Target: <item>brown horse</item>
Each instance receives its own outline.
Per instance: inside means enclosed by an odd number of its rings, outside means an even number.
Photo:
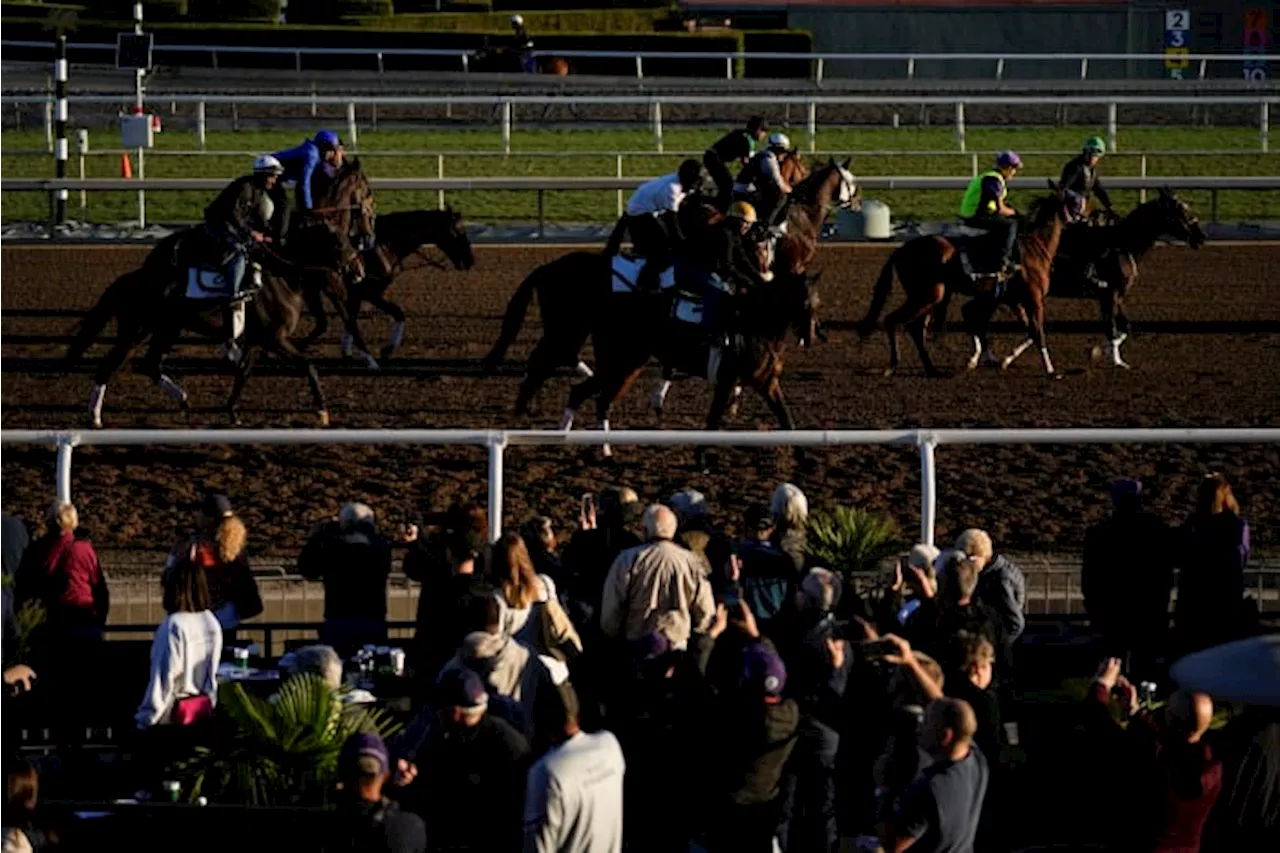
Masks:
[[[899,326],[906,326],[919,353],[927,376],[940,376],[929,356],[924,339],[926,320],[951,291],[981,298],[966,306],[966,319],[981,320],[980,311],[988,306],[987,318],[998,301],[1014,307],[1027,325],[1028,338],[1001,362],[1006,368],[1031,345],[1038,345],[1046,373],[1054,374],[1044,337],[1044,301],[1048,294],[1052,264],[1068,216],[1063,191],[1052,181],[1048,182],[1054,195],[1034,201],[1029,210],[1029,220],[1019,239],[1022,270],[1003,285],[979,293],[961,267],[957,241],[940,236],[919,236],[895,250],[886,262],[877,281],[866,317],[857,326],[862,338],[870,337],[888,298],[896,272],[907,295],[906,303],[885,318],[884,328],[889,342],[890,364],[884,375],[893,375],[901,363],[896,333]],[[986,328],[984,323],[973,331],[977,350],[968,365],[975,368],[983,359],[994,360],[985,339]]]
[[[795,183],[787,202],[785,233],[778,238],[771,270],[776,273],[802,274],[816,255],[823,225],[832,208],[852,209],[860,202],[860,196],[855,176],[849,171],[850,158],[839,164],[830,157],[828,163]],[[786,162],[799,158],[790,156]]]

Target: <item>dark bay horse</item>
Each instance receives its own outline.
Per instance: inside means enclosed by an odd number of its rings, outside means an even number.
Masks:
[[[786,233],[778,238],[772,270],[776,274],[787,272],[794,274],[803,274],[816,254],[821,235],[821,229],[832,208],[853,209],[859,202],[860,198],[855,176],[849,171],[850,158],[839,164],[833,158],[829,158],[828,163],[793,185],[786,212]]]
[[[663,294],[610,293],[590,322],[596,357],[596,373],[573,387],[559,428],[570,430],[583,401],[595,396],[599,428],[608,430],[610,408],[624,396],[652,358],[657,360],[665,372],[675,371],[708,379],[716,386],[705,426],[709,430],[719,429],[735,387],[750,386],[760,393],[783,429],[795,428],[781,388],[786,335],[792,329],[801,347],[811,344],[818,332],[819,297],[810,280],[800,275],[784,275],[738,297],[738,333],[732,346],[710,351],[700,327],[672,320],[672,296]],[[599,277],[607,283],[611,270],[608,258],[583,254],[577,263],[595,266],[579,272]],[[607,444],[603,454],[612,455]]]
[[[187,299],[185,282],[175,282],[153,275],[145,268],[128,272],[112,283],[82,321],[66,354],[68,361],[79,360],[113,318],[117,321],[117,334],[112,348],[99,363],[90,397],[90,411],[94,427],[102,427],[102,409],[108,384],[137,347],[150,340],[141,370],[185,410],[189,409],[186,392],[164,369],[164,360],[186,329],[223,339],[223,299]],[[322,426],[329,422],[317,371],[292,341],[307,301],[308,284],[326,276],[340,278],[342,269],[353,263],[354,248],[327,231],[312,230],[291,240],[287,252],[321,266],[308,267],[279,254],[262,254],[262,288],[245,309],[245,356],[236,367],[236,382],[226,405],[229,416],[236,423],[236,405],[260,350],[269,349],[279,354],[307,376]]]
[[[447,206],[442,210],[405,211],[379,215],[376,221],[376,245],[365,254],[363,280],[348,283],[346,309],[353,327],[357,327],[360,307],[366,302],[393,319],[393,329],[379,356],[388,359],[402,343],[406,318],[403,309],[396,303],[386,298],[386,291],[401,273],[423,268],[448,269],[445,265],[427,253],[429,246],[437,246],[457,270],[470,270],[475,263],[472,247],[461,213]],[[342,347],[344,355],[350,354],[354,340],[351,332],[343,332]],[[407,267],[406,262],[416,259],[421,262]],[[321,324],[321,332],[328,324]]]
[[[994,292],[976,294],[973,283],[962,270],[955,241],[941,236],[920,236],[904,244],[889,256],[875,285],[868,313],[856,328],[863,339],[870,336],[891,292],[895,271],[907,295],[905,303],[885,318],[884,327],[889,342],[890,364],[884,373],[891,376],[901,365],[896,330],[905,325],[916,347],[928,377],[941,376],[931,361],[925,342],[925,325],[931,313],[950,292],[982,297],[966,305],[966,318],[977,324],[986,305],[993,311],[997,300],[1014,307],[1026,323],[1028,336],[1002,363],[1006,368],[1032,344],[1039,346],[1045,373],[1054,374],[1044,337],[1044,303],[1050,286],[1050,271],[1068,214],[1062,190],[1050,180],[1053,195],[1035,200],[1029,208],[1027,224],[1019,238],[1022,270]],[[973,330],[978,350],[969,363],[974,368],[982,358],[992,358],[985,341],[985,322]]]

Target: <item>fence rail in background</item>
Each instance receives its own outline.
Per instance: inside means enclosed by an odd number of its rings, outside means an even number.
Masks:
[[[989,79],[1003,80],[1016,63],[1061,63],[1071,71],[1063,78],[1086,80],[1099,63],[1126,63],[1126,79],[1129,65],[1137,67],[1155,65],[1162,70],[1169,56],[1162,53],[925,53],[756,52],[568,50],[532,50],[534,57],[629,60],[637,79],[645,76],[644,60],[717,60],[722,63],[727,80],[736,77],[738,64],[754,60],[808,62],[810,78],[819,83],[828,75],[828,63],[882,63],[893,70],[890,79],[917,79],[917,62],[990,63]],[[461,71],[468,72],[478,49],[380,48],[157,44],[153,48],[159,58],[167,54],[207,54],[212,68],[219,68],[218,55],[293,56],[295,72],[304,71],[303,57],[364,56],[379,73],[386,72],[386,57],[453,58]],[[1188,63],[1196,63],[1195,77],[1206,79],[1210,63],[1238,66],[1245,80],[1253,80],[1245,63],[1280,62],[1280,56],[1267,54],[1194,53],[1178,57]],[[69,43],[71,51],[104,54],[104,64],[117,50],[115,43]],[[51,42],[2,40],[0,48],[52,49]],[[1102,79],[1116,79],[1106,75]]]
[[[0,444],[42,444],[56,447],[56,497],[70,502],[73,450],[80,445],[143,446],[168,445],[468,445],[488,448],[488,508],[491,536],[500,537],[503,527],[503,482],[505,449],[517,446],[621,446],[824,447],[855,445],[914,445],[921,457],[921,541],[933,544],[937,504],[935,450],[939,445],[1048,444],[1280,444],[1280,428],[1154,429],[1065,428],[1061,429],[970,429],[738,431],[635,430],[611,431],[371,429],[339,430],[300,429],[106,430],[92,432],[0,430]]]

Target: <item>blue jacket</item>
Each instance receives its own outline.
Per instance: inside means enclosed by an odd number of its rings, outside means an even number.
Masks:
[[[294,181],[300,191],[303,209],[311,209],[313,205],[311,190],[311,182],[313,174],[323,161],[318,147],[312,140],[305,140],[301,145],[275,153],[275,157],[279,160],[285,171],[281,177],[280,181]]]

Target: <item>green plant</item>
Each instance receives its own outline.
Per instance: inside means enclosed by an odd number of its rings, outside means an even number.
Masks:
[[[810,516],[807,537],[807,553],[809,564],[822,566],[838,573],[847,579],[856,573],[874,570],[880,561],[898,552],[902,545],[898,525],[891,517],[859,508],[838,506],[831,510],[816,512]]]
[[[318,805],[327,802],[337,780],[337,762],[342,745],[350,735],[369,731],[385,737],[399,728],[384,711],[344,705],[341,696],[315,675],[301,674],[286,680],[271,701],[248,694],[238,682],[223,687],[219,694],[219,711],[233,726],[230,743],[219,748],[198,747],[194,756],[177,767],[191,799],[204,795],[215,801],[259,806],[280,805]]]

